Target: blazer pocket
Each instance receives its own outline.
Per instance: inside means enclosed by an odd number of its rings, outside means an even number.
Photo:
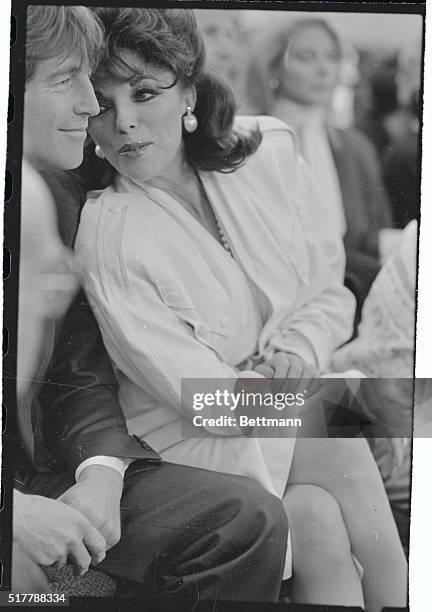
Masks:
[[[234,335],[234,331],[231,320],[229,301],[227,297],[210,286],[199,285],[192,285],[188,290],[196,308],[202,319],[211,332],[223,336],[230,337]]]
[[[194,310],[194,305],[184,288],[175,278],[169,277],[164,277],[157,280],[156,285],[164,303],[171,308],[175,310]]]
[[[209,286],[203,285],[192,285],[184,286],[176,279],[172,277],[166,277],[157,279],[156,283],[163,302],[181,318],[193,327],[197,339],[208,345],[213,346],[211,334],[216,334],[223,337],[229,337],[234,335],[234,331],[230,322],[228,299]]]

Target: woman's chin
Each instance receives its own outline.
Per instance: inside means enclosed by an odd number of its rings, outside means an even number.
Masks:
[[[148,169],[148,167],[143,167],[143,164],[129,163],[124,163],[118,166],[117,171],[120,175],[125,177],[135,182],[144,182],[150,179],[153,175]]]

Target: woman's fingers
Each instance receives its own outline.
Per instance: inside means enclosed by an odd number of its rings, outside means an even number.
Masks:
[[[69,555],[70,559],[74,566],[76,576],[80,576],[84,574],[88,571],[91,561],[91,557],[88,551],[82,542],[74,542],[71,547]]]
[[[275,376],[275,372],[274,368],[269,364],[271,363],[264,363],[259,365],[255,366],[254,371],[258,373],[267,378],[274,378]]]
[[[290,362],[286,355],[282,353],[276,353],[273,357],[268,363],[267,365],[271,366],[274,370],[274,378],[285,378],[289,377],[290,367]]]
[[[275,372],[274,377],[277,378],[302,378],[306,365],[304,361],[296,355],[282,352],[278,352],[269,360],[267,364],[273,367]]]

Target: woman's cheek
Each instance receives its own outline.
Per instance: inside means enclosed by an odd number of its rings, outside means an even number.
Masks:
[[[104,141],[108,140],[106,139],[107,130],[102,128],[104,127],[98,124],[101,123],[96,116],[96,119],[90,120],[89,121],[88,133],[94,142],[98,144],[103,147]]]

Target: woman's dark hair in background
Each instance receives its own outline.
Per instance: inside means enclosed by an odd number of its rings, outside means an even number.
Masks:
[[[247,156],[255,152],[261,141],[261,135],[258,129],[248,134],[241,134],[232,129],[236,106],[234,96],[230,88],[216,77],[205,70],[205,48],[192,11],[185,9],[107,8],[93,8],[105,30],[104,52],[94,75],[95,80],[109,77],[128,81],[138,75],[136,66],[130,63],[129,52],[138,53],[144,61],[159,68],[171,71],[175,77],[172,86],[179,82],[196,88],[197,98],[194,112],[198,120],[198,129],[192,134],[184,132],[185,155],[191,166],[200,170],[227,172],[233,171],[243,163]],[[90,160],[88,150],[83,170],[90,169],[94,180],[94,170],[103,166],[94,159]]]

